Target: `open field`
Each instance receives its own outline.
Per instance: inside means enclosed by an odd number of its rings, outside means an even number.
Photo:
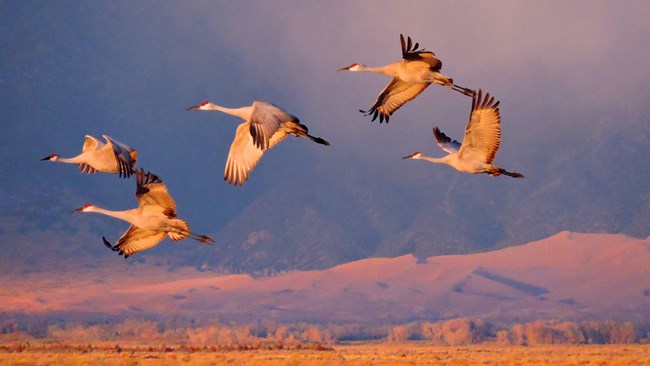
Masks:
[[[429,346],[418,344],[384,345],[374,344],[336,346],[332,349],[250,350],[191,349],[187,347],[110,346],[102,347],[60,347],[44,348],[40,346],[30,346],[26,348],[4,347],[0,350],[0,364],[5,365],[188,365],[324,365],[330,366],[341,365],[381,365],[650,365],[650,345],[554,346],[512,347],[493,345],[451,346]]]

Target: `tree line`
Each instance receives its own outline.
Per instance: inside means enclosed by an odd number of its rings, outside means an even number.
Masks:
[[[106,342],[218,346],[231,346],[254,345],[258,347],[277,346],[294,347],[309,344],[323,344],[327,345],[369,341],[391,343],[418,342],[439,345],[464,345],[484,343],[494,343],[512,345],[569,344],[617,344],[650,343],[650,323],[638,324],[610,320],[600,321],[579,321],[542,320],[504,325],[496,325],[487,321],[459,318],[432,322],[422,321],[393,325],[362,323],[314,323],[304,322],[285,324],[272,321],[257,321],[244,324],[209,322],[195,323],[177,320],[171,321],[144,319],[125,319],[117,321],[106,320],[93,324],[70,321],[58,321],[40,328],[11,318],[2,318],[0,322],[0,343],[23,340],[38,340],[48,342],[63,342],[81,344]]]

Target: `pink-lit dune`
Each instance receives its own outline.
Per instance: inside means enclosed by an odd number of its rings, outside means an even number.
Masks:
[[[74,311],[110,313],[135,312],[226,319],[316,320],[321,321],[432,319],[462,316],[498,320],[548,318],[573,319],[609,319],[642,321],[650,318],[650,239],[637,239],[619,235],[562,233],[534,243],[478,254],[431,257],[419,263],[412,255],[390,258],[365,259],[325,270],[294,272],[268,278],[253,278],[247,275],[218,275],[186,268],[172,273],[161,267],[117,264],[109,269],[86,269],[83,275],[65,273],[32,275],[17,279],[3,278],[0,296],[0,311],[40,312],[55,311]]]

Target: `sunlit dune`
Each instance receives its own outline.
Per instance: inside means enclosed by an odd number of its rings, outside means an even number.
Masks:
[[[222,290],[244,289],[256,283],[254,279],[248,275],[229,275],[223,276],[197,278],[191,278],[179,280],[167,281],[155,284],[143,285],[137,285],[120,289],[116,292],[126,293],[145,294],[164,293],[168,293],[182,289],[196,289],[200,288],[211,287]]]
[[[53,310],[114,313],[127,312],[158,313],[229,318],[268,318],[280,320],[312,319],[317,320],[352,320],[468,317],[491,319],[533,319],[538,318],[647,320],[650,300],[650,239],[637,239],[619,235],[562,232],[547,239],[501,250],[477,254],[430,257],[420,262],[412,255],[390,258],[366,259],[319,271],[293,272],[266,278],[254,278],[248,275],[221,275],[184,268],[171,272],[164,268],[144,265],[121,266],[116,272],[115,268],[87,268],[83,274],[59,272],[51,276],[30,274],[18,280],[3,278],[0,311],[44,312]]]

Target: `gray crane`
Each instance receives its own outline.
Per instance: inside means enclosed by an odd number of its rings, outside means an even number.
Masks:
[[[423,160],[437,164],[446,164],[462,172],[474,174],[486,173],[492,176],[497,176],[503,174],[515,178],[525,178],[521,173],[511,172],[492,164],[500,144],[501,139],[499,101],[494,102],[494,97],[490,98],[489,92],[485,94],[485,98],[482,98],[482,92],[479,88],[478,95],[473,97],[470,117],[466,127],[462,144],[446,136],[437,126],[432,131],[439,147],[449,154],[441,158],[428,157],[419,152],[403,157],[403,159],[414,159]]]
[[[86,135],[81,154],[71,158],[63,158],[56,154],[52,154],[40,160],[47,161],[75,164],[81,169],[81,173],[92,174],[97,172],[118,173],[120,177],[128,178],[133,173],[137,158],[137,151],[124,144],[117,141],[104,134],[105,143],[90,135]]]
[[[134,254],[150,248],[158,244],[167,236],[173,241],[178,241],[189,237],[202,243],[210,245],[215,242],[211,237],[192,233],[186,221],[177,218],[175,202],[169,194],[166,186],[156,175],[142,170],[135,171],[137,188],[136,195],[138,202],[138,208],[121,211],[113,211],[101,208],[92,204],[87,204],[74,211],[81,212],[92,212],[106,215],[129,222],[131,225],[114,246],[103,237],[104,244],[109,248],[118,252],[126,258]]]
[[[265,151],[272,148],[290,134],[295,136],[309,139],[317,143],[329,146],[329,142],[321,138],[312,136],[308,132],[307,126],[301,124],[298,118],[286,112],[280,108],[270,103],[262,101],[254,101],[252,105],[239,108],[226,108],[206,101],[198,105],[186,109],[190,110],[219,111],[242,118],[245,122],[240,124],[236,130],[235,137],[231,145],[225,168],[224,178],[229,184],[242,185],[246,181]]]
[[[357,72],[366,71],[379,73],[393,77],[391,81],[384,89],[368,111],[359,110],[367,116],[371,114],[373,122],[378,116],[381,124],[384,120],[388,123],[391,115],[403,105],[416,97],[432,83],[438,84],[449,87],[454,90],[468,96],[473,96],[476,91],[453,84],[453,79],[440,73],[442,62],[436,57],[434,53],[423,49],[418,49],[419,43],[413,44],[410,36],[405,43],[404,36],[400,34],[401,47],[403,60],[380,67],[370,67],[355,63],[347,67],[342,68],[336,71],[346,71]]]

